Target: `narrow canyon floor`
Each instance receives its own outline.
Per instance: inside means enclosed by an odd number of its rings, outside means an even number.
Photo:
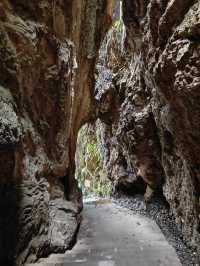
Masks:
[[[101,200],[99,201],[87,201],[85,204],[83,214],[83,219],[77,241],[77,243],[73,249],[62,255],[55,254],[50,256],[49,258],[40,260],[37,264],[28,264],[26,265],[39,266],[51,266],[55,265],[59,266],[64,265],[74,266],[78,265],[87,266],[180,266],[182,265],[173,247],[168,243],[160,229],[154,221],[141,215],[130,213],[127,209],[116,204],[111,201]]]

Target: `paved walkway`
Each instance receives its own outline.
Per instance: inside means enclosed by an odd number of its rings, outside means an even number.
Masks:
[[[70,251],[63,255],[52,255],[48,258],[37,264],[31,264],[34,266],[51,266],[56,265],[62,266],[66,265],[71,266],[153,266],[182,266],[173,248],[169,245],[164,236],[154,221],[145,217],[138,215],[134,215],[127,210],[112,203],[106,202],[96,203],[98,202],[90,202],[85,205],[83,222],[80,231],[77,244],[72,251]]]

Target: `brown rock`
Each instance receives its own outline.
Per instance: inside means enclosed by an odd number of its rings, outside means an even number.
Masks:
[[[92,1],[81,0],[73,1],[50,1],[44,0],[34,1],[14,0],[10,1],[4,0],[0,5],[0,157],[0,198],[4,198],[3,193],[9,194],[13,191],[13,195],[8,204],[2,200],[0,212],[6,211],[0,218],[1,225],[0,234],[4,236],[0,240],[0,249],[5,251],[0,253],[0,265],[10,265],[13,258],[17,254],[17,263],[21,264],[27,261],[32,261],[51,252],[63,252],[70,247],[74,238],[79,221],[78,214],[81,208],[81,194],[78,188],[74,177],[76,141],[79,128],[92,116],[94,106],[92,97],[94,88],[94,80],[93,75],[95,62],[100,43],[111,21],[107,19],[110,15],[111,10],[107,5],[107,1],[98,1],[98,10],[96,0]],[[3,234],[5,223],[4,216],[8,220],[15,216],[17,226],[12,229],[12,223],[8,223],[8,234]],[[11,247],[8,255],[8,248],[2,249],[5,241]],[[62,200],[63,206],[60,210],[59,203],[54,204],[57,199]],[[16,242],[8,235],[14,233],[13,229],[20,234],[13,236]],[[62,240],[56,239],[57,230],[62,236]],[[75,204],[76,208],[72,210],[68,205]],[[71,230],[67,230],[71,223]],[[11,243],[17,243],[17,247]],[[59,231],[60,226],[64,229]]]
[[[200,177],[199,173],[200,155],[200,125],[199,121],[200,115],[200,106],[199,95],[200,89],[199,50],[199,23],[200,5],[199,1],[182,1],[176,0],[152,1],[139,0],[135,1],[123,0],[123,18],[126,29],[126,35],[124,53],[129,51],[129,55],[124,61],[120,52],[121,47],[116,48],[116,40],[109,42],[108,53],[106,60],[112,62],[115,55],[121,63],[117,68],[106,62],[106,67],[113,72],[113,86],[117,93],[118,101],[117,111],[118,115],[106,126],[103,139],[105,162],[110,179],[117,183],[126,183],[127,177],[130,172],[136,177],[141,176],[147,185],[146,198],[151,197],[155,193],[163,193],[167,200],[187,243],[199,253],[200,239],[200,208],[199,204],[200,190]],[[119,169],[123,169],[123,177],[119,179]],[[133,178],[131,190],[134,194],[135,182]],[[114,57],[111,50],[115,51]]]

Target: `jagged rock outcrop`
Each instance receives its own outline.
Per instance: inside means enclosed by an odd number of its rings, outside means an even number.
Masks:
[[[96,57],[100,42],[111,22],[112,6],[112,1],[100,0],[77,0],[71,1],[53,0],[26,1],[22,0],[2,0],[0,4],[0,142],[0,196],[1,200],[0,219],[0,265],[13,265],[13,259],[17,256],[17,264],[21,264],[28,260],[34,260],[51,252],[62,252],[71,246],[74,239],[79,221],[79,214],[81,207],[81,197],[74,178],[76,140],[79,128],[92,116],[94,106],[93,102],[94,84],[93,74]]]
[[[182,229],[187,241],[198,248],[199,254],[200,232],[200,182],[198,168],[200,164],[199,149],[200,138],[199,137],[199,124],[196,118],[200,116],[199,91],[199,48],[198,33],[196,30],[199,24],[200,16],[200,1],[168,1],[164,3],[157,4],[152,1],[148,7],[148,11],[146,17],[149,25],[154,25],[158,23],[157,31],[152,30],[152,26],[144,28],[144,38],[143,57],[145,69],[145,79],[149,81],[146,85],[150,88],[152,95],[151,105],[157,127],[161,145],[161,153],[162,165],[166,176],[164,188],[164,193]],[[153,9],[160,10],[156,14],[152,14]]]
[[[2,0],[0,4],[0,238],[0,265],[13,265],[13,259],[19,265],[27,261],[33,261],[52,252],[63,252],[73,244],[80,218],[81,202],[81,194],[74,179],[76,142],[79,129],[85,123],[100,118],[102,122],[102,135],[105,163],[109,177],[116,188],[131,192],[143,192],[148,201],[155,193],[164,194],[188,244],[199,252],[200,240],[200,177],[199,173],[200,161],[199,150],[200,144],[199,57],[199,42],[200,0],[159,0],[123,0],[123,18],[126,29],[123,33],[124,47],[119,54],[116,41],[110,37],[114,49],[106,52],[110,62],[99,59],[97,69],[99,73],[95,87],[95,66],[100,43],[112,21],[113,0],[40,0],[36,1],[14,0]],[[119,15],[116,10],[115,16]]]
[[[200,45],[199,39],[200,1],[183,1],[175,0],[155,1],[135,0],[137,1],[123,0],[123,18],[126,29],[125,52],[129,51],[128,63],[124,63],[116,70],[108,62],[106,66],[113,72],[113,83],[118,96],[118,115],[111,124],[104,125],[105,133],[103,139],[104,140],[106,165],[111,179],[115,181],[117,185],[129,188],[134,192],[141,176],[148,187],[145,195],[148,200],[154,193],[163,193],[167,200],[179,226],[183,233],[186,242],[200,254],[200,181],[199,174],[200,158],[199,154],[200,140],[199,129],[200,106],[199,95],[200,79],[199,57]]]

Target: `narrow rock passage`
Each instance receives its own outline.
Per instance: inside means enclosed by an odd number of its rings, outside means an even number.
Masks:
[[[102,201],[102,202],[93,201],[85,204],[83,216],[83,220],[77,243],[73,250],[63,255],[52,255],[47,259],[35,265],[55,265],[59,266],[64,265],[74,266],[78,265],[87,266],[180,266],[181,264],[173,248],[169,245],[164,236],[154,221],[140,215],[133,215],[126,209],[118,206],[111,202]]]

